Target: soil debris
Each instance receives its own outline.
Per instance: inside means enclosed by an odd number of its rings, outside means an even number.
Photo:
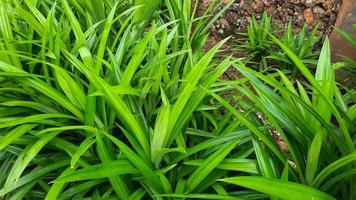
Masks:
[[[273,20],[280,29],[285,29],[290,21],[291,22],[296,32],[306,23],[311,27],[319,24],[318,33],[323,36],[329,35],[332,31],[332,27],[335,23],[337,15],[341,6],[342,0],[236,0],[233,4],[215,24],[212,31],[214,36],[222,38],[232,35],[235,36],[241,32],[245,32],[247,26],[251,19],[251,15],[255,15],[257,19],[261,18],[263,12],[265,11],[272,16]],[[199,11],[204,11],[211,1],[212,0],[202,0],[199,6]],[[224,0],[225,5],[230,2],[230,0]]]

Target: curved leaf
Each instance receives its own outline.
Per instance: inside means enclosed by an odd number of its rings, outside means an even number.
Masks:
[[[304,185],[286,181],[284,181],[277,179],[258,177],[233,177],[231,178],[226,178],[221,180],[221,181],[241,186],[267,194],[271,196],[277,197],[282,199],[305,200],[334,200],[336,199],[314,188],[310,187]]]

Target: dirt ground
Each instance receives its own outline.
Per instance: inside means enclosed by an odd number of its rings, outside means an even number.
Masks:
[[[335,23],[337,15],[341,6],[342,0],[235,0],[235,2],[215,24],[212,31],[214,37],[223,38],[231,35],[235,36],[240,32],[244,32],[250,20],[252,15],[255,15],[258,20],[264,11],[265,11],[272,16],[274,22],[283,30],[291,20],[295,33],[299,32],[302,26],[306,23],[311,27],[315,25],[319,24],[318,34],[322,36],[330,35],[332,27]],[[200,4],[200,10],[204,10],[211,0],[202,0]],[[228,3],[231,0],[224,0],[224,3]]]

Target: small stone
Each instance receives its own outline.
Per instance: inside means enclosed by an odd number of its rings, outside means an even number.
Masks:
[[[313,0],[305,0],[304,3],[306,6],[311,6],[315,5],[315,1]]]
[[[333,1],[329,0],[325,0],[323,3],[323,7],[327,10],[330,10],[331,12],[333,5]]]
[[[317,6],[313,8],[313,13],[320,17],[323,17],[327,14],[325,10],[319,6]]]
[[[303,17],[306,23],[309,25],[313,24],[314,20],[314,14],[311,8],[308,8],[304,10],[303,13]]]
[[[222,25],[222,28],[230,28],[230,27],[229,23],[226,19],[222,18],[218,20],[217,23]]]
[[[254,12],[258,13],[262,13],[264,10],[264,6],[262,2],[257,1],[253,1],[252,5],[251,6]]]
[[[301,30],[301,28],[299,27],[295,27],[294,29],[293,27],[293,32],[294,34],[298,34]]]
[[[272,5],[268,7],[267,6],[266,10],[269,15],[271,15],[275,13],[276,11],[276,6],[274,5]]]
[[[290,15],[294,15],[294,10],[290,9],[287,9],[287,13]]]
[[[304,5],[309,7],[312,6],[323,3],[326,1],[331,1],[329,0],[303,0]]]
[[[299,4],[302,3],[302,0],[288,0],[287,3],[295,4]]]

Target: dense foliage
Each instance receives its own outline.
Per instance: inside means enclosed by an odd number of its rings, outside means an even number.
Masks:
[[[282,70],[286,73],[289,73],[292,78],[300,77],[301,73],[290,58],[286,54],[269,36],[268,32],[277,35],[282,35],[281,40],[291,51],[293,51],[310,70],[314,70],[320,53],[317,46],[320,45],[320,36],[317,36],[318,25],[309,30],[307,23],[296,33],[292,26],[292,23],[289,23],[286,29],[282,29],[272,21],[271,17],[265,12],[262,16],[261,20],[259,21],[253,16],[250,23],[247,28],[247,32],[239,34],[242,36],[238,41],[237,51],[246,52],[248,58],[255,62],[261,72],[264,71],[270,71],[274,69],[278,69]]]
[[[0,8],[0,198],[9,199],[255,199],[355,199],[356,174],[355,130],[356,111],[354,90],[341,90],[335,80],[335,72],[339,65],[330,63],[330,53],[328,39],[324,43],[315,72],[311,72],[300,57],[285,43],[281,42],[266,30],[261,30],[269,40],[283,50],[282,56],[305,78],[289,80],[289,72],[272,70],[267,74],[246,67],[244,58],[216,55],[227,39],[205,52],[210,25],[233,3],[224,6],[223,1],[213,0],[203,16],[195,17],[197,1],[183,0],[150,1],[147,5],[145,1],[113,0],[94,0],[90,1],[74,0],[1,0]],[[230,67],[234,67],[242,76],[236,80],[220,80],[221,75]]]

